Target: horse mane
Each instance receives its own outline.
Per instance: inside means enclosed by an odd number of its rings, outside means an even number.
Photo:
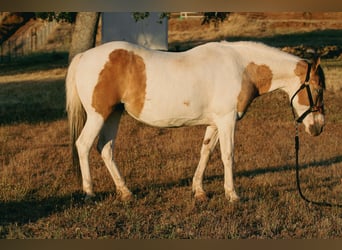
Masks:
[[[295,55],[286,52],[281,50],[278,48],[266,45],[266,44],[260,42],[250,41],[245,41],[229,42],[224,40],[220,43],[225,44],[231,46],[243,46],[248,48],[259,49],[264,51],[265,52],[273,54],[274,53],[278,55],[281,54],[288,57],[289,59],[300,60],[304,60],[310,63],[309,60],[303,59]],[[326,90],[325,76],[324,72],[320,64],[317,69],[317,73],[321,81],[320,83],[322,88]]]
[[[321,87],[324,89],[326,89],[325,76],[324,72],[321,66],[319,65],[317,69],[317,73],[321,81],[320,84],[321,82]]]
[[[278,55],[282,55],[294,60],[301,60],[301,58],[297,56],[286,52],[281,50],[281,49],[267,45],[261,42],[253,41],[244,41],[230,42],[223,40],[221,43],[232,47],[239,46],[248,48],[256,50],[261,50],[268,53]]]

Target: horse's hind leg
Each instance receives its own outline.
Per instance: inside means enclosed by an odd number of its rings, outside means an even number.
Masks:
[[[200,200],[204,200],[206,199],[206,195],[202,187],[203,175],[205,169],[211,153],[214,149],[218,141],[218,131],[216,126],[208,126],[205,134],[201,150],[201,154],[199,163],[195,172],[193,179],[193,190],[195,198]]]
[[[95,139],[102,127],[104,122],[102,117],[96,113],[88,114],[87,120],[83,129],[79,137],[76,142],[76,145],[79,157],[80,164],[82,177],[83,190],[87,195],[88,198],[94,196],[93,188],[92,183],[89,167],[89,152],[93,143]]]
[[[110,173],[113,179],[117,189],[117,191],[120,195],[120,200],[127,201],[131,199],[132,195],[125,183],[119,172],[117,167],[113,159],[113,155],[114,143],[115,139],[118,129],[120,118],[122,114],[122,110],[115,110],[108,118],[105,122],[100,134],[98,145],[98,149],[104,161],[106,166]]]

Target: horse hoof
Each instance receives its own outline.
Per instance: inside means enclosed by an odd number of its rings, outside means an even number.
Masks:
[[[238,202],[240,199],[240,197],[234,192],[230,192],[232,193],[226,194],[226,196],[227,200],[232,203]]]
[[[124,193],[120,192],[119,195],[119,200],[123,202],[128,202],[133,200],[133,196],[131,192],[126,192]]]
[[[199,192],[194,195],[195,200],[200,202],[204,202],[208,201],[208,198],[205,192]]]
[[[85,203],[89,203],[93,201],[95,197],[95,194],[93,193],[89,194],[86,194],[85,198],[84,196],[84,201]]]

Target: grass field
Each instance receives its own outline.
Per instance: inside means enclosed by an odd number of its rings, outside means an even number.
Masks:
[[[333,238],[340,238],[342,233],[342,209],[318,207],[306,204],[297,194],[295,183],[293,138],[294,127],[287,97],[281,91],[266,95],[255,100],[246,116],[237,124],[235,151],[235,181],[237,190],[242,199],[239,203],[231,204],[225,200],[223,188],[223,171],[218,146],[211,158],[205,177],[204,185],[211,199],[205,203],[198,203],[192,198],[191,182],[199,157],[204,127],[197,127],[173,129],[157,129],[138,123],[127,115],[123,117],[116,143],[115,157],[124,178],[136,197],[131,203],[122,203],[116,200],[115,187],[96,150],[92,150],[90,159],[96,197],[93,203],[85,203],[72,170],[65,110],[64,76],[66,71],[66,59],[62,56],[49,66],[41,57],[34,68],[31,64],[23,65],[18,73],[13,65],[6,65],[7,69],[0,77],[0,123],[0,238],[185,238],[220,239],[243,238]],[[300,156],[302,185],[306,195],[313,199],[342,203],[342,147],[340,140],[342,133],[342,90],[327,90],[325,97],[327,125],[322,135],[313,139],[300,130],[301,146]],[[325,67],[337,68],[326,77],[341,78],[341,63],[324,60]]]

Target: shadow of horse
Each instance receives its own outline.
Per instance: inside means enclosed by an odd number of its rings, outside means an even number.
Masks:
[[[56,213],[61,212],[67,209],[81,207],[89,203],[85,200],[82,192],[77,192],[70,194],[62,196],[57,196],[49,197],[41,199],[35,199],[34,196],[35,190],[31,190],[22,200],[16,201],[0,202],[0,226],[5,226],[12,223],[15,223],[19,225],[23,225],[30,222],[35,222],[40,219],[44,218]],[[92,204],[93,203],[99,202],[111,196],[111,192],[96,193],[98,195],[91,200]],[[0,237],[1,239],[1,232]]]
[[[186,177],[188,178],[183,178],[176,181],[164,183],[152,183],[142,188],[136,188],[131,191],[139,197],[142,198],[148,195],[148,190],[160,190],[158,189],[170,190],[176,187],[184,187],[191,186],[192,181],[192,177]],[[292,165],[274,166],[264,168],[252,169],[248,170],[238,171],[235,174],[235,178],[244,177],[253,177],[263,175],[269,173],[279,173],[291,171],[295,172],[295,164],[290,164]],[[330,166],[334,164],[342,162],[342,155],[334,157],[325,160],[317,161],[306,163],[300,165],[300,170],[303,170],[311,168],[317,168]],[[204,182],[211,182],[219,180],[223,180],[223,175],[212,175],[204,178]],[[295,179],[293,179],[293,190],[297,189],[296,188],[295,183]],[[209,198],[211,196],[209,192]]]

